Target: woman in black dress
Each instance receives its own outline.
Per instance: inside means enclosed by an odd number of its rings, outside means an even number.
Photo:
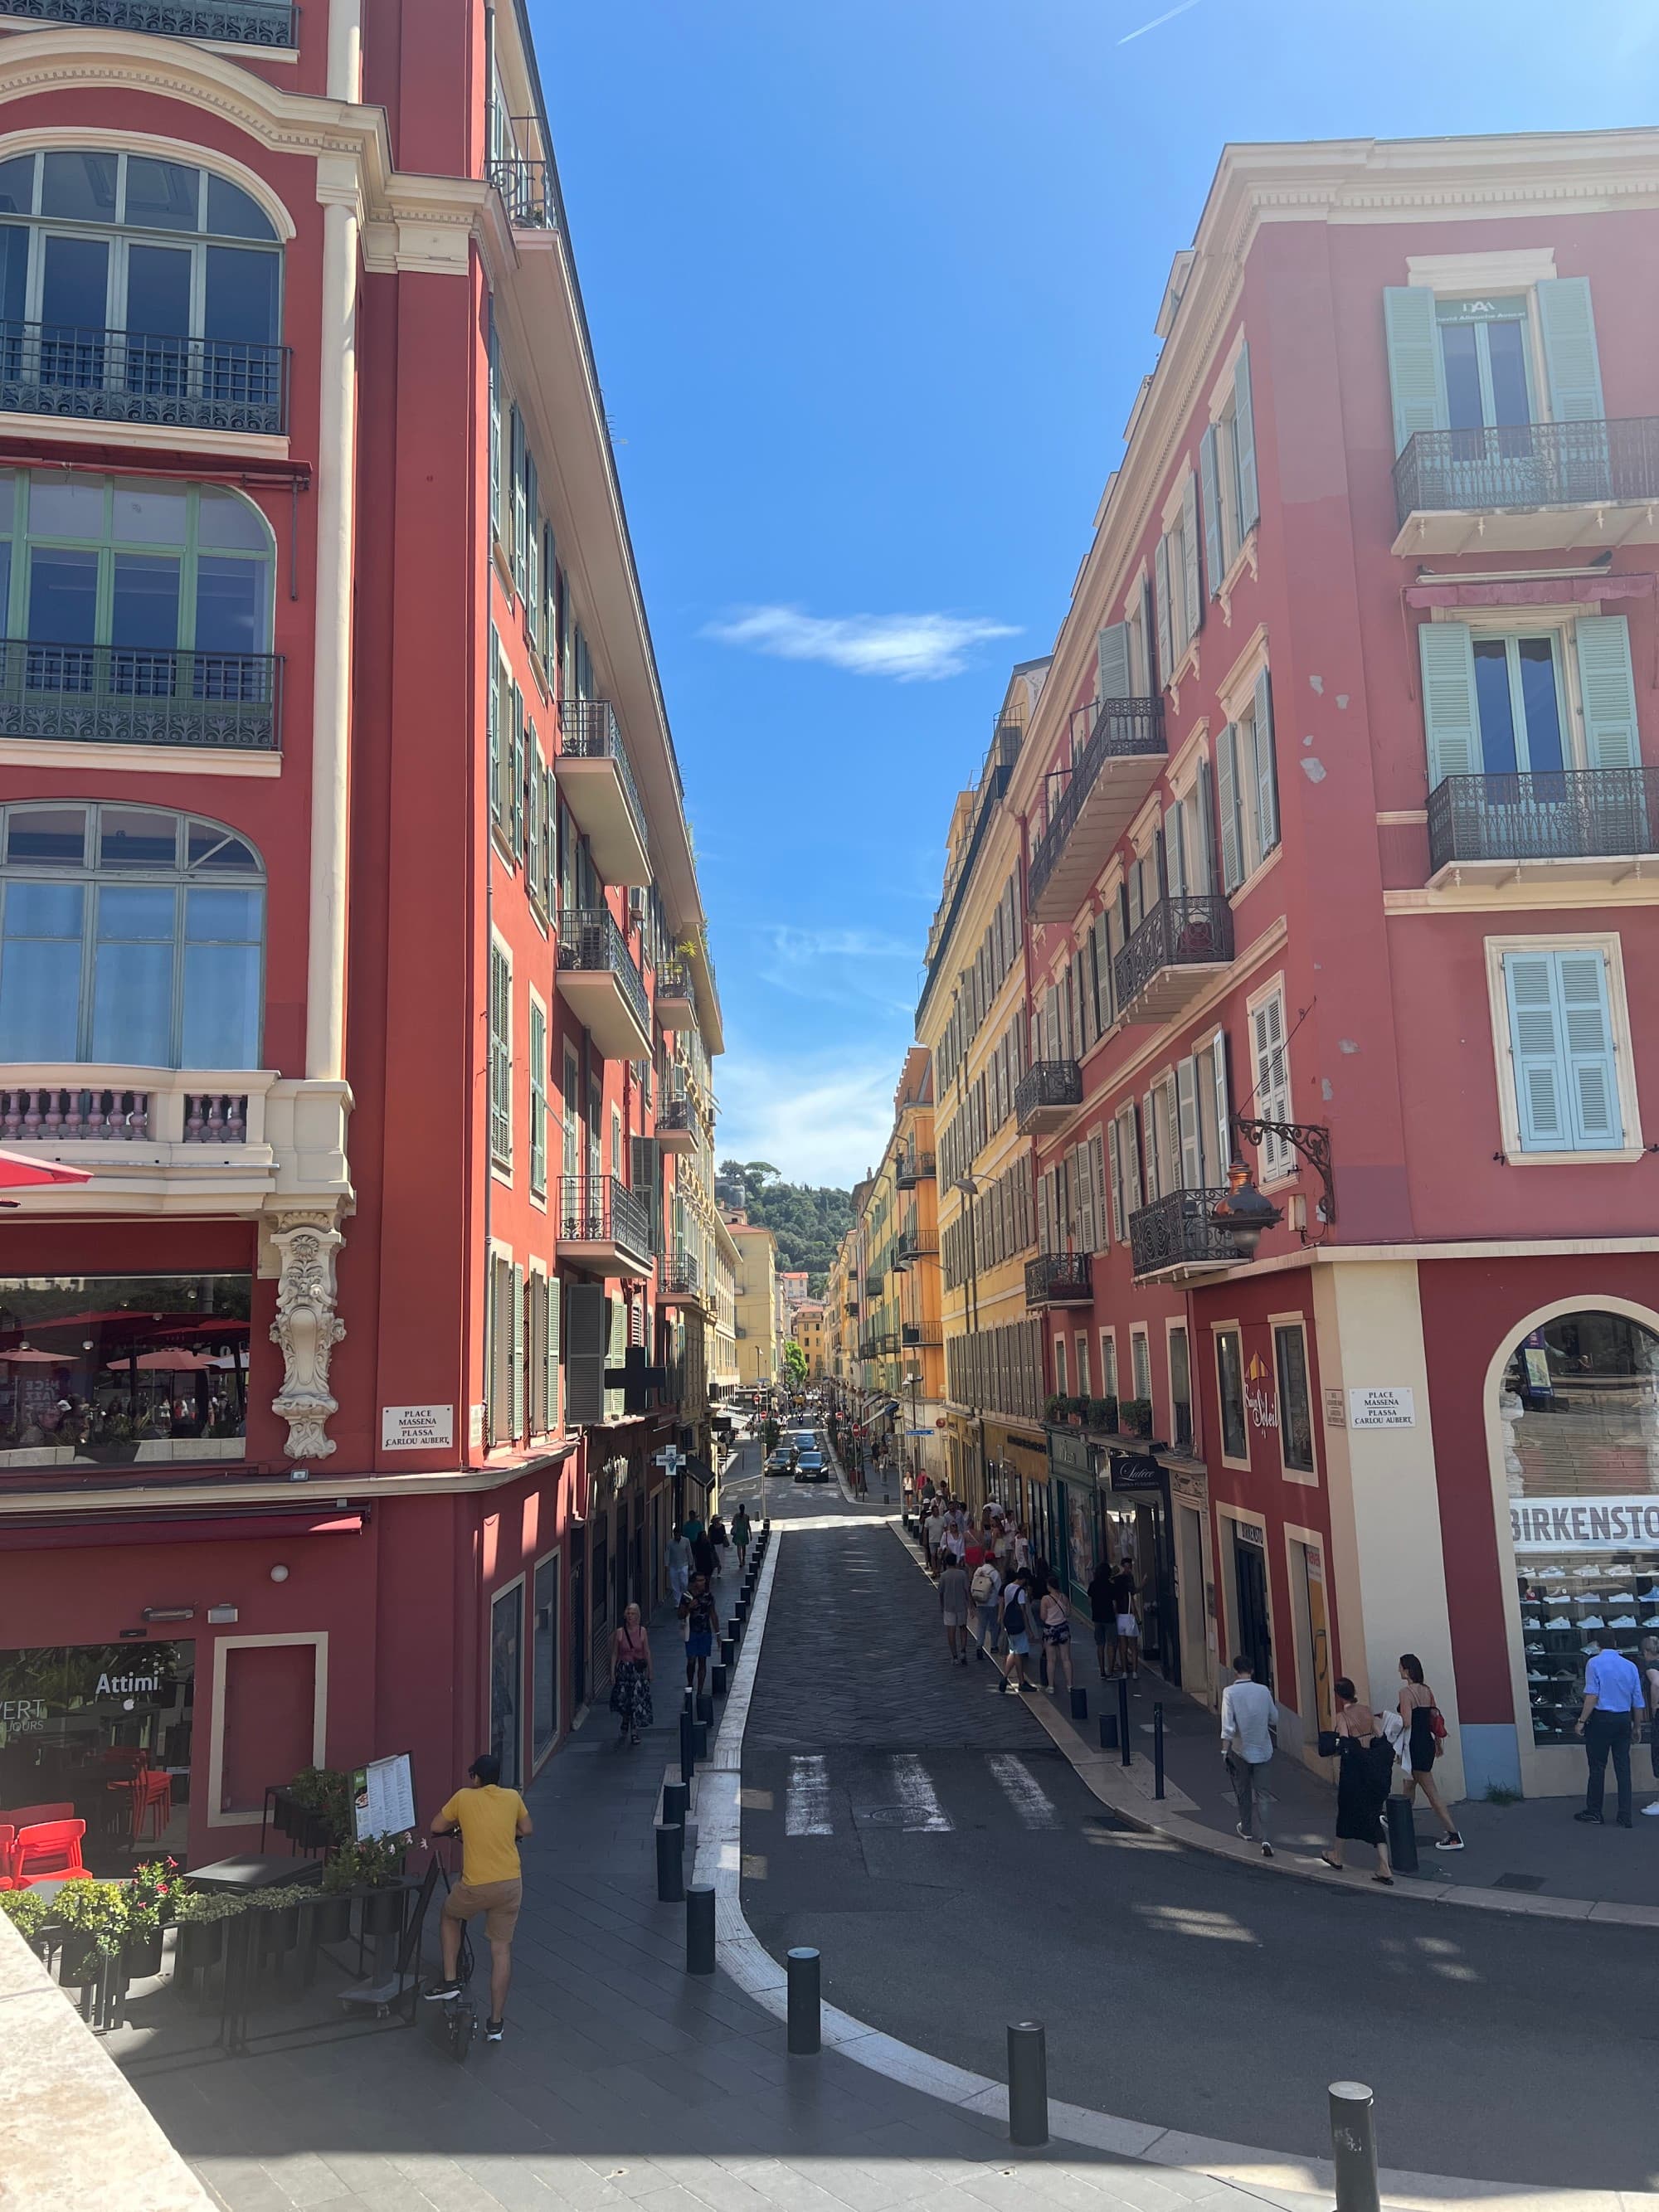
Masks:
[[[1393,1882],[1383,1832],[1382,1808],[1392,1786],[1394,1753],[1374,1711],[1358,1701],[1353,1682],[1344,1676],[1334,1684],[1339,1762],[1335,1841],[1332,1853],[1321,1854],[1322,1863],[1336,1870],[1343,1869],[1343,1844],[1348,1841],[1374,1846],[1378,1857],[1374,1881],[1391,1887]]]

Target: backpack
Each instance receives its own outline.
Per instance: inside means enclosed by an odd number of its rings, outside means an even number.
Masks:
[[[1026,1630],[1025,1609],[1019,1596],[1016,1595],[1007,1605],[1005,1613],[1005,1627],[1010,1635],[1023,1635]]]
[[[981,1565],[975,1573],[971,1585],[971,1595],[975,1603],[981,1606],[989,1603],[997,1594],[998,1580],[995,1569],[988,1565]]]

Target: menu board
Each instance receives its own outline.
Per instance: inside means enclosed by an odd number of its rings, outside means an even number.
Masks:
[[[404,1753],[370,1762],[366,1768],[356,1770],[353,1778],[355,1834],[358,1842],[410,1832],[416,1826],[411,1755]]]

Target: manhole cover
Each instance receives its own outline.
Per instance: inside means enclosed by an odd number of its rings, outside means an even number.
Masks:
[[[1545,1878],[1526,1874],[1506,1873],[1494,1879],[1491,1886],[1501,1889],[1532,1893],[1542,1891],[1546,1886]]]

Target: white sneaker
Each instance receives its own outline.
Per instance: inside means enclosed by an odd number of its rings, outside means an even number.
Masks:
[[[1528,1644],[1525,1647],[1526,1655],[1531,1656],[1547,1656],[1547,1647],[1541,1644]]]
[[[1575,1626],[1571,1619],[1564,1615],[1558,1615],[1545,1621],[1543,1625],[1547,1630],[1570,1630]]]
[[[1607,1625],[1600,1615],[1593,1613],[1583,1617],[1577,1625],[1581,1630],[1599,1629]]]
[[[1547,1683],[1554,1678],[1539,1671],[1529,1671],[1528,1677],[1528,1682],[1539,1684]]]
[[[1659,1817],[1659,1799],[1642,1808],[1643,1817]]]
[[[1645,1592],[1638,1594],[1638,1601],[1659,1604],[1659,1583],[1656,1584]]]
[[[1639,1625],[1634,1614],[1626,1614],[1613,1618],[1607,1625],[1613,1628],[1633,1628]]]
[[[1641,1625],[1648,1628],[1659,1628],[1659,1613],[1645,1618]]]
[[[1567,1579],[1567,1571],[1558,1567],[1553,1567],[1543,1571],[1535,1579],[1541,1581],[1553,1581]]]

